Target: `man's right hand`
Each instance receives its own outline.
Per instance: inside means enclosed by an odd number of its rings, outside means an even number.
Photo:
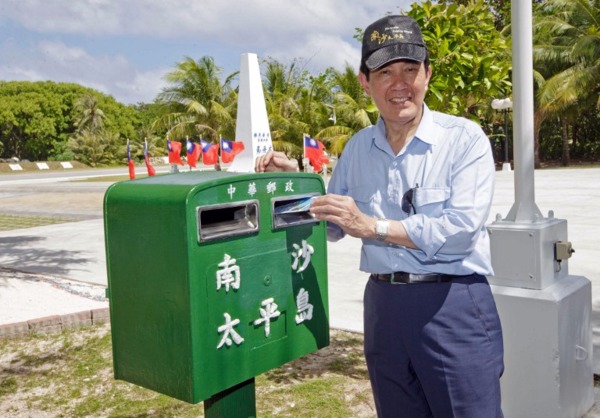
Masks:
[[[255,172],[273,172],[277,171],[294,172],[299,171],[297,159],[289,160],[284,152],[270,150],[265,154],[258,157],[255,162]]]

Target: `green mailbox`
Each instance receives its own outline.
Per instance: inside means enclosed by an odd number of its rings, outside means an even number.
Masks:
[[[199,402],[273,368],[329,345],[326,239],[325,223],[317,221],[305,210],[283,210],[312,196],[324,194],[323,180],[317,175],[305,173],[275,173],[245,174],[222,172],[179,173],[117,183],[107,190],[104,203],[105,233],[108,282],[115,377],[191,403]]]

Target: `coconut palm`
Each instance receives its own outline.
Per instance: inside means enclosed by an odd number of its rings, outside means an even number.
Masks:
[[[265,98],[273,143],[274,148],[285,152],[289,155],[300,155],[302,151],[302,134],[310,131],[310,125],[306,122],[307,118],[303,113],[306,100],[305,84],[307,77],[307,73],[299,68],[298,63],[294,62],[287,67],[283,64],[270,58],[264,63],[263,78],[263,84],[265,92]]]
[[[116,163],[119,158],[120,143],[118,134],[102,130],[94,133],[89,128],[77,133],[69,139],[67,147],[73,152],[76,160],[94,167],[104,166]]]
[[[541,7],[540,16],[535,25],[535,41],[534,56],[536,68],[545,67],[555,71],[547,71],[545,82],[538,92],[539,112],[546,118],[555,115],[560,117],[563,134],[563,165],[569,165],[569,147],[568,126],[577,120],[577,108],[590,100],[600,109],[600,0],[550,0]]]
[[[83,132],[84,130],[88,130],[93,133],[103,129],[104,125],[105,114],[98,106],[97,98],[90,94],[85,94],[75,101],[74,106],[75,111],[81,116],[79,118],[75,123],[76,128],[79,133]]]
[[[234,130],[236,95],[230,84],[237,73],[232,74],[226,78],[224,83],[220,82],[221,68],[216,65],[212,57],[205,56],[196,61],[188,57],[176,64],[176,69],[166,75],[166,79],[171,85],[163,90],[157,99],[167,107],[168,112],[156,121],[155,128],[168,128],[168,134],[175,139],[180,139],[197,134],[203,134],[213,142],[218,142],[222,135],[232,135]]]
[[[332,81],[331,82],[333,98],[333,103],[330,110],[331,115],[335,114],[335,123],[331,126],[325,128],[316,134],[316,137],[329,145],[329,151],[337,155],[341,153],[346,143],[352,135],[361,129],[374,123],[378,116],[377,110],[371,100],[365,93],[355,71],[351,66],[347,64],[343,72],[334,69],[330,69]]]

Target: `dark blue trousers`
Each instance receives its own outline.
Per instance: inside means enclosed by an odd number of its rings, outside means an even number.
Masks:
[[[365,290],[364,305],[364,333],[365,354],[377,411],[379,418],[463,417],[476,418],[501,418],[500,393],[500,378],[504,370],[502,333],[496,306],[485,276],[473,275],[462,277],[446,283],[393,284],[370,277]]]

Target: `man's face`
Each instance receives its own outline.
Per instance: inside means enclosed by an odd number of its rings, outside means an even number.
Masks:
[[[366,92],[373,100],[386,124],[408,124],[421,115],[424,98],[431,75],[431,67],[426,70],[423,63],[413,61],[403,60],[394,62],[370,72],[369,81],[363,73],[359,73],[359,78]]]

